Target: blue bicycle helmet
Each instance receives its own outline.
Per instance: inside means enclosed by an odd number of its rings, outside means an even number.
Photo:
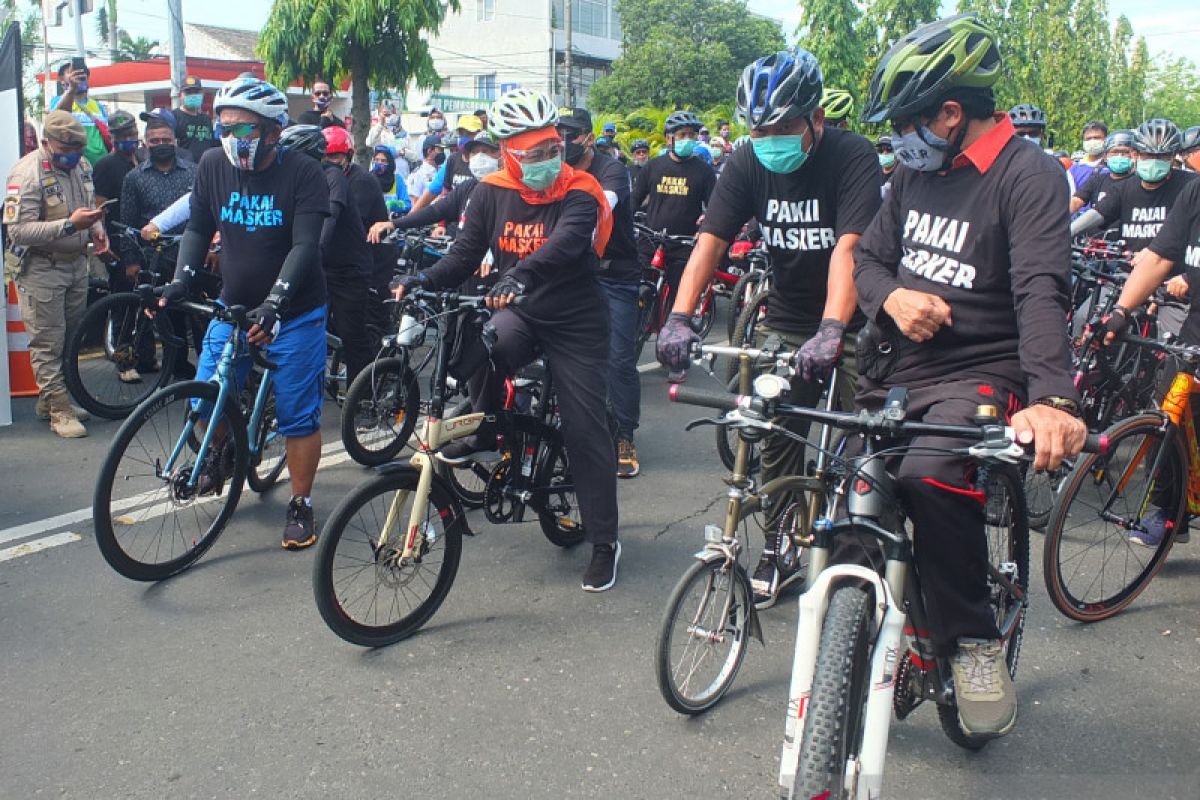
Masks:
[[[781,51],[757,60],[743,70],[737,93],[737,113],[749,128],[758,129],[783,121],[809,115],[820,103],[823,93],[823,79],[819,64],[814,56],[804,49],[798,47],[791,51]]]

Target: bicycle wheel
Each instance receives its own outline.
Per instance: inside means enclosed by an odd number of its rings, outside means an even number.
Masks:
[[[381,647],[408,638],[430,619],[445,599],[455,579],[461,556],[461,520],[445,486],[437,479],[432,485],[423,522],[416,528],[412,558],[402,560],[405,532],[421,473],[415,468],[401,467],[361,483],[336,506],[320,535],[313,573],[313,590],[319,612],[331,630],[346,641],[365,647]],[[391,524],[384,537],[384,527],[390,518]]]
[[[824,620],[809,704],[805,718],[802,743],[792,796],[796,798],[826,797],[832,800],[856,796],[845,791],[845,776],[848,760],[857,756],[862,739],[874,625],[869,595],[857,587],[845,586],[836,590],[830,600]]]
[[[985,494],[985,531],[987,539],[989,562],[997,573],[1027,594],[1029,583],[1029,529],[1021,482],[1014,469],[992,465],[988,467],[982,482]],[[1025,605],[1003,586],[991,573],[989,579],[989,594],[997,625],[1004,637],[1005,659],[1010,676],[1015,678],[1023,636],[1025,613]],[[936,706],[943,731],[955,744],[972,751],[981,750],[992,738],[971,735],[961,728],[956,704],[943,705]],[[1011,630],[1006,630],[1006,622],[1013,620]]]
[[[365,466],[377,466],[393,459],[405,447],[413,433],[419,414],[420,392],[416,378],[409,369],[407,357],[389,357],[375,361],[355,378],[346,394],[341,421],[341,438],[347,452],[356,462]]]
[[[224,445],[209,452],[206,468],[215,488],[207,492],[187,485],[195,469],[201,432],[217,398],[217,385],[205,382],[189,381],[166,387],[143,402],[119,428],[100,470],[93,498],[93,517],[97,542],[102,555],[117,572],[132,580],[159,581],[187,568],[212,546],[233,512],[241,494],[247,466],[247,439],[239,411],[230,403],[225,414],[213,415],[224,427]],[[165,472],[177,443],[185,441],[170,470]]]
[[[748,579],[742,565],[719,559],[707,562],[695,560],[676,585],[668,601],[657,640],[655,656],[658,685],[664,699],[671,708],[683,714],[698,714],[710,708],[720,700],[732,684],[743,661],[750,639],[749,621],[752,598]]]
[[[1048,524],[1044,554],[1044,576],[1051,601],[1063,615],[1081,622],[1096,622],[1112,617],[1128,606],[1147,586],[1164,561],[1175,537],[1166,535],[1156,547],[1148,548],[1130,541],[1128,532],[1144,526],[1144,518],[1161,508],[1170,509],[1169,521],[1177,531],[1184,524],[1187,463],[1178,429],[1172,429],[1167,443],[1162,416],[1151,412],[1122,421],[1108,429],[1108,453],[1081,456],[1066,481]],[[1165,443],[1169,449],[1158,457]]]
[[[715,428],[716,445],[719,457],[726,470],[732,471],[734,467],[739,435],[738,430],[727,426],[720,425]],[[753,472],[757,470],[760,463],[758,443],[751,443],[749,470]],[[727,390],[732,393],[736,392],[738,381],[736,376],[727,384]]]
[[[731,293],[731,306],[727,323],[727,340],[732,343],[738,319],[744,307],[759,291],[758,287],[762,278],[762,272],[758,270],[749,270],[739,279]]]
[[[286,438],[279,432],[275,409],[275,387],[273,383],[268,388],[264,403],[265,404],[257,433],[256,445],[258,453],[248,468],[247,477],[248,483],[252,490],[259,493],[265,492],[275,485],[286,466],[287,453],[286,448]],[[255,396],[252,388],[251,399]]]
[[[636,333],[635,352],[639,358],[646,343],[654,331],[654,324],[658,308],[658,295],[654,285],[643,281],[639,286],[638,305],[639,309]]]
[[[769,291],[761,291],[743,308],[735,325],[734,333],[731,343],[732,347],[754,347],[760,344],[757,330],[764,320],[766,315]],[[728,362],[725,377],[728,382],[737,378],[738,372],[737,359],[730,358]]]
[[[1027,472],[1024,483],[1024,490],[1028,513],[1029,527],[1041,531],[1045,530],[1058,491],[1069,471],[1064,464],[1059,470],[1035,472],[1031,469]]]
[[[539,522],[543,533],[550,542],[560,547],[571,547],[585,540],[585,531],[579,510],[577,496],[566,449],[561,443],[545,443],[541,446],[546,454],[535,474],[536,487],[545,491],[543,506],[538,512]]]
[[[716,299],[711,286],[701,295],[691,321],[693,329],[702,340],[706,338],[711,331],[715,321],[716,307]]]
[[[162,342],[154,331],[154,322],[145,316],[140,298],[134,293],[120,293],[107,296],[90,307],[69,333],[64,346],[63,361],[64,377],[68,390],[77,403],[95,416],[110,419],[124,418],[140,403],[170,380],[179,348]],[[120,380],[121,371],[139,367],[143,368],[136,380],[128,382]],[[149,371],[152,364],[158,372]]]

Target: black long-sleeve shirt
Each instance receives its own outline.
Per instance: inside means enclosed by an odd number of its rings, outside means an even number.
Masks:
[[[1078,398],[1070,373],[1070,353],[1064,321],[1068,302],[1070,246],[1067,188],[1060,166],[1038,149],[1014,137],[1007,119],[968,150],[972,162],[940,175],[898,168],[894,174],[891,192],[856,248],[855,281],[862,311],[881,324],[899,355],[887,385],[926,386],[954,377],[1003,380],[1013,387],[1026,387],[1028,401],[1048,396]],[[943,326],[931,339],[918,344],[904,337],[881,306],[898,287],[935,294],[950,305],[952,326]]]

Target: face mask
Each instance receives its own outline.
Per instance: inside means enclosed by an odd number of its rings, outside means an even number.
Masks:
[[[676,139],[672,147],[674,154],[680,158],[686,159],[692,156],[696,144],[695,140],[689,139]]]
[[[1171,169],[1170,161],[1154,159],[1144,158],[1138,161],[1136,166],[1138,177],[1149,183],[1157,183],[1165,179],[1168,175]]]
[[[1031,142],[1040,147],[1041,145],[1041,140],[1040,136],[1022,135],[1021,138]]]
[[[1119,175],[1127,174],[1131,170],[1133,162],[1131,157],[1127,156],[1110,156],[1107,160],[1107,166],[1112,173]]]
[[[469,136],[459,136],[457,142],[459,151],[467,146],[473,139],[473,137],[468,135]]]
[[[381,175],[389,171],[390,168],[388,164],[380,162],[373,161],[370,166],[370,173],[377,175]]]
[[[136,152],[139,144],[138,140],[132,139],[133,140],[116,141],[115,145],[119,151],[126,154],[130,154]]]
[[[332,98],[325,97],[320,98],[314,98],[314,103],[317,109],[324,111],[330,104]]]
[[[751,140],[755,155],[764,168],[774,173],[785,174],[799,169],[807,161],[808,153],[803,150],[803,135],[780,135],[757,138]]]
[[[893,138],[894,154],[905,166],[921,172],[936,172],[942,168],[949,145],[947,140],[935,135],[925,125],[919,128]]]
[[[78,165],[82,157],[82,152],[76,152],[74,153],[52,153],[52,163],[57,167],[65,171],[71,171]]]
[[[434,164],[439,167],[446,161],[446,156],[444,152],[439,151],[434,157]]]
[[[586,150],[586,146],[582,144],[576,143],[569,140],[565,142],[564,157],[567,163],[571,165],[575,165],[581,161],[585,154]]]
[[[1091,139],[1089,140],[1084,140],[1082,146],[1083,152],[1089,156],[1099,156],[1104,150],[1104,141],[1099,139]]]
[[[469,160],[469,167],[471,172],[475,178],[480,179],[499,170],[499,159],[484,152],[472,154]]]
[[[535,191],[541,191],[551,186],[559,176],[562,164],[562,157],[558,156],[545,161],[532,164],[521,164],[522,174],[521,180],[526,186]]]
[[[89,85],[87,82],[83,82],[77,85],[75,93],[77,95],[86,95],[89,89]]]
[[[175,156],[176,149],[175,145],[167,144],[161,144],[152,146],[148,148],[150,157],[153,162],[160,163],[170,162]]]
[[[397,115],[389,115],[385,120],[385,126],[392,130],[398,129],[400,125],[400,117]]]
[[[895,152],[891,153],[882,153],[878,154],[879,162],[882,168],[886,170],[891,169],[895,166],[896,160]]]
[[[189,94],[183,96],[183,104],[184,108],[193,111],[200,109],[203,104],[203,95],[197,94]]]
[[[438,132],[444,129],[446,124],[444,118],[431,118],[428,123],[428,127],[430,131]]]
[[[260,138],[242,139],[230,136],[221,138],[222,146],[227,158],[235,168],[245,171],[251,171],[255,168]]]

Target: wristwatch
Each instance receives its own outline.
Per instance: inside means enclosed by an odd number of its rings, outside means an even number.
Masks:
[[[69,218],[64,223],[59,236],[64,236],[73,234],[77,232],[77,229],[74,224]]]
[[[1082,417],[1082,411],[1078,402],[1069,398],[1058,396],[1047,396],[1036,400],[1030,405],[1045,405],[1061,411],[1065,412],[1078,419]]]

